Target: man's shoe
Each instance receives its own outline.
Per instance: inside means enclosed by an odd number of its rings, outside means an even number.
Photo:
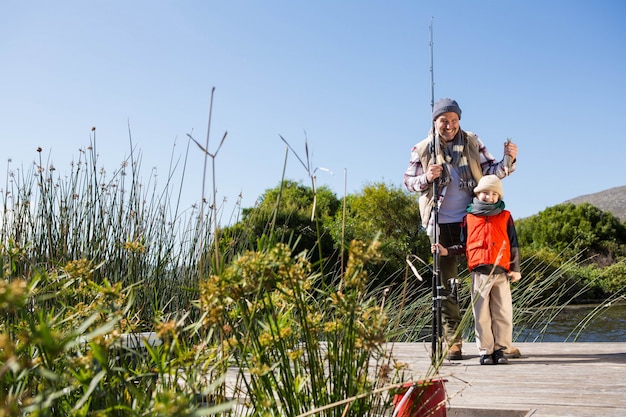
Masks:
[[[462,344],[460,343],[453,343],[448,350],[446,358],[449,360],[461,360],[463,359],[462,354]]]
[[[508,364],[508,360],[504,355],[504,351],[502,350],[496,350],[493,354],[493,363],[496,364]]]
[[[519,349],[515,347],[511,346],[503,351],[504,355],[504,357],[510,359],[519,358],[521,357],[521,353]]]

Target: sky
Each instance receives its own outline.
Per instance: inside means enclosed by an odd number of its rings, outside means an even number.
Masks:
[[[0,4],[0,187],[11,169],[31,166],[41,156],[59,172],[71,171],[71,164],[95,138],[99,166],[113,173],[132,151],[141,158],[141,176],[165,183],[173,161],[186,162],[180,204],[187,208],[200,201],[203,194],[211,198],[213,181],[224,224],[231,221],[239,206],[251,207],[266,190],[276,187],[283,177],[310,185],[313,171],[318,186],[328,186],[339,198],[380,182],[401,188],[412,146],[426,136],[431,124],[431,95],[456,99],[462,110],[461,128],[477,133],[492,154],[501,160],[506,137],[518,144],[518,169],[504,180],[504,202],[515,218],[523,218],[575,197],[626,185],[621,158],[626,149],[621,124],[626,111],[626,3],[620,0],[424,1],[321,0],[317,1],[111,0],[77,1],[3,0]],[[205,154],[189,140],[189,134],[213,154],[205,171]],[[297,157],[306,162],[307,149],[309,172]]]

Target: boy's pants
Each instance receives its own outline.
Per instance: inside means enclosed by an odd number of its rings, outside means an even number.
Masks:
[[[508,276],[504,273],[488,275],[473,270],[471,274],[472,280],[472,290],[471,295],[475,324],[476,342],[480,355],[488,355],[499,349],[506,349],[512,345],[512,298]]]

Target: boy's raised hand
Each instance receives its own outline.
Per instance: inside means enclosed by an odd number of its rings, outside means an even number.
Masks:
[[[508,273],[508,277],[509,276],[511,282],[516,282],[520,280],[521,278],[521,273],[519,272],[512,271]]]

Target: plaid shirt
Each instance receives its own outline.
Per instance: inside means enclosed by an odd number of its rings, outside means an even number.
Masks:
[[[433,232],[434,224],[433,224],[429,207],[432,207],[433,199],[431,193],[433,189],[432,184],[427,181],[426,171],[431,160],[430,151],[431,153],[432,132],[428,137],[415,145],[411,151],[411,158],[407,169],[404,175],[404,185],[409,192],[417,192],[420,196],[420,212],[422,219],[422,224],[426,229],[430,236]],[[478,147],[479,161],[481,169],[483,175],[495,175],[499,178],[503,178],[508,175],[504,165],[504,161],[498,162],[487,149],[478,136],[471,132],[465,132],[467,137],[473,137],[476,141]],[[439,191],[438,204],[440,206],[444,199],[448,187],[444,187]],[[516,167],[516,161],[514,161],[508,173],[512,173]]]
[[[428,137],[414,146],[411,151],[411,158],[407,169],[404,175],[404,185],[408,191],[422,193],[431,187],[432,184],[428,182],[425,173],[428,167],[422,165],[422,160],[430,160],[429,155],[420,155],[418,149],[422,148],[426,152],[430,152],[430,141],[432,141],[432,137]],[[488,175],[492,174],[496,175],[500,178],[504,178],[506,174],[504,167],[503,161],[497,162],[493,156],[487,149],[478,136],[470,132],[466,132],[470,135],[472,135],[476,138],[479,147],[480,163],[482,169],[483,175]],[[509,173],[509,174],[515,170],[515,162]]]

